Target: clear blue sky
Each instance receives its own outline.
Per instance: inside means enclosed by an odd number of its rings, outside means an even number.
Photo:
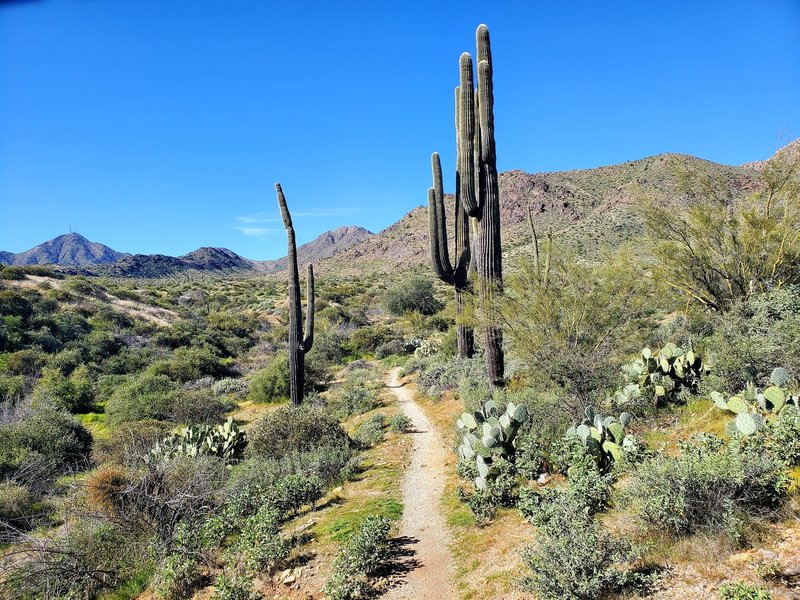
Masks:
[[[440,151],[451,189],[454,164],[453,95],[460,52],[474,52],[474,30],[481,21],[489,25],[493,39],[498,165],[501,170],[549,171],[593,167],[665,152],[681,152],[731,164],[769,157],[779,145],[800,136],[800,0],[775,0],[436,2],[352,2],[101,0],[32,0],[0,3],[0,249],[18,252],[73,228],[120,251],[181,254],[203,245],[224,246],[250,258],[270,258],[285,254],[285,236],[277,217],[273,183],[281,181],[295,218],[300,243],[341,224],[358,224],[378,231],[426,200],[430,152]]]

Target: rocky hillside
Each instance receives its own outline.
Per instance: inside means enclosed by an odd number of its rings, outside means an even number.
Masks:
[[[80,267],[114,262],[128,255],[114,250],[102,244],[92,242],[77,233],[69,233],[55,238],[19,254],[0,252],[0,263],[19,266],[51,264]]]
[[[640,233],[643,225],[634,205],[646,199],[681,199],[678,171],[704,171],[723,182],[739,198],[757,188],[759,177],[758,168],[722,165],[686,155],[663,154],[631,162],[585,170],[531,174],[516,170],[502,173],[499,178],[504,251],[512,255],[531,240],[527,209],[530,205],[537,231],[541,237],[552,227],[556,245],[590,258],[597,255],[605,248],[614,247]],[[420,206],[383,231],[337,256],[336,261],[325,261],[322,266],[327,272],[352,273],[380,273],[425,266],[429,260],[427,208]],[[454,199],[450,196],[448,213],[452,214]]]
[[[325,259],[329,258],[372,238],[375,234],[362,227],[354,226],[343,226],[334,230],[325,232],[312,241],[298,247],[298,262],[302,265],[310,263],[316,264]],[[271,261],[263,261],[255,263],[258,269],[269,273],[281,271],[286,269],[287,258],[283,258]]]

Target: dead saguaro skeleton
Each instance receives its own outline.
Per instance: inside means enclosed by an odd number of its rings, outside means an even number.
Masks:
[[[283,191],[279,183],[275,183],[275,187],[282,218],[287,234],[287,242],[288,246],[287,257],[289,315],[289,328],[288,339],[289,351],[290,395],[292,402],[297,405],[302,402],[304,395],[304,356],[312,349],[314,338],[314,278],[313,267],[310,263],[307,268],[307,309],[304,335],[300,290],[298,264],[294,229]]]

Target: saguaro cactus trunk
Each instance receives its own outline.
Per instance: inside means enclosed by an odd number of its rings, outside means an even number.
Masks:
[[[290,395],[292,402],[297,405],[302,402],[304,395],[304,355],[312,349],[314,337],[314,280],[313,267],[310,263],[307,268],[307,310],[304,336],[300,292],[300,287],[295,235],[291,218],[283,192],[280,184],[276,182],[275,187],[282,218],[287,234],[288,249],[287,254],[287,259],[289,314],[289,330],[288,337],[289,351]]]
[[[476,33],[477,55],[477,87],[474,86],[472,57],[467,52],[460,56],[460,82],[457,108],[459,191],[465,211],[477,223],[475,246],[475,266],[477,274],[480,310],[486,325],[484,329],[484,347],[489,383],[495,386],[504,385],[504,359],[501,328],[494,326],[497,296],[502,290],[502,269],[499,192],[494,132],[492,66],[489,32],[485,25],[480,25]]]
[[[454,286],[455,291],[457,339],[459,356],[470,359],[474,353],[474,335],[471,327],[459,322],[463,314],[469,287],[468,271],[470,262],[469,222],[460,200],[460,192],[456,191],[454,218],[455,234],[455,263],[451,263],[448,246],[447,226],[444,205],[444,197],[441,165],[438,153],[432,154],[433,187],[428,190],[429,235],[430,239],[432,264],[435,274],[444,282]]]

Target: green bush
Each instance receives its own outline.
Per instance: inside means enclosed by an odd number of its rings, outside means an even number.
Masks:
[[[409,431],[412,425],[411,419],[403,413],[399,413],[394,415],[387,420],[387,424],[390,431],[397,433],[403,433]]]
[[[162,420],[168,420],[174,402],[180,392],[178,385],[166,376],[146,372],[132,377],[115,389],[106,405],[106,413],[110,422],[115,425],[126,422],[131,422],[149,419]]]
[[[280,535],[280,513],[271,506],[265,504],[255,514],[246,520],[241,530],[238,546],[244,556],[248,569],[253,573],[272,570],[288,555],[289,545]]]
[[[275,355],[270,363],[266,367],[255,374],[250,381],[249,388],[249,397],[252,401],[261,403],[282,402],[289,400],[289,371],[288,354],[283,352]]]
[[[442,305],[435,297],[432,279],[414,276],[391,287],[385,292],[383,300],[385,307],[391,314],[401,316],[410,312],[416,312],[426,315],[431,315],[441,310]]]
[[[9,480],[0,482],[0,537],[12,532],[6,529],[9,525],[18,529],[27,529],[33,513],[33,500],[30,493],[26,487]]]
[[[539,525],[536,543],[523,549],[523,561],[532,573],[522,580],[522,587],[534,593],[543,600],[581,599],[592,600],[620,590],[634,583],[636,579],[630,564],[638,558],[638,554],[627,540],[613,536],[591,517],[567,504],[553,504],[553,509],[548,519]]]
[[[727,446],[710,435],[691,443],[684,444],[680,457],[658,455],[643,462],[636,470],[627,495],[640,517],[653,528],[679,535],[704,530],[720,530],[740,511],[750,514],[769,514],[777,508],[786,496],[787,474],[783,464],[767,455],[762,449],[751,446],[740,448],[733,444]]]
[[[196,380],[208,376],[215,377],[221,375],[225,372],[225,367],[220,357],[209,346],[189,347],[184,346],[176,349],[170,359],[162,362],[153,364],[150,368],[153,373],[165,375],[174,381],[186,382]]]
[[[348,600],[367,597],[372,591],[370,579],[385,562],[388,557],[388,537],[390,526],[387,518],[370,515],[356,532],[344,545],[334,560],[329,578],[323,590],[332,600]]]
[[[91,411],[93,407],[93,385],[87,366],[82,364],[75,369],[67,378],[60,371],[51,367],[45,368],[34,390],[34,399],[48,399],[56,406],[74,413],[83,413]]]
[[[193,423],[215,423],[223,420],[226,413],[236,407],[235,403],[226,401],[216,396],[208,388],[189,391],[181,391],[175,395],[169,409],[169,420],[178,423],[188,424]]]
[[[43,401],[17,421],[0,425],[0,476],[8,476],[24,465],[38,465],[35,470],[44,475],[64,472],[87,464],[92,442],[91,434],[68,413]]]
[[[361,446],[369,448],[383,441],[384,437],[384,430],[386,423],[386,419],[385,415],[378,413],[369,418],[356,429],[352,437]]]
[[[770,592],[766,588],[759,586],[755,586],[741,581],[739,582],[727,582],[722,584],[717,590],[720,600],[771,600],[772,596]]]
[[[376,386],[371,372],[365,369],[357,369],[348,375],[346,380],[335,388],[331,396],[331,408],[336,417],[343,420],[355,415],[362,414],[371,410],[377,406],[377,393]]]
[[[322,409],[302,405],[300,406],[286,406],[266,415],[252,426],[249,432],[249,452],[253,455],[277,459],[295,451],[304,452],[327,446],[349,446],[349,439],[346,433],[341,427],[338,420]]]
[[[766,434],[770,450],[774,457],[785,462],[791,466],[800,465],[800,409],[788,405],[776,418],[768,422]]]

